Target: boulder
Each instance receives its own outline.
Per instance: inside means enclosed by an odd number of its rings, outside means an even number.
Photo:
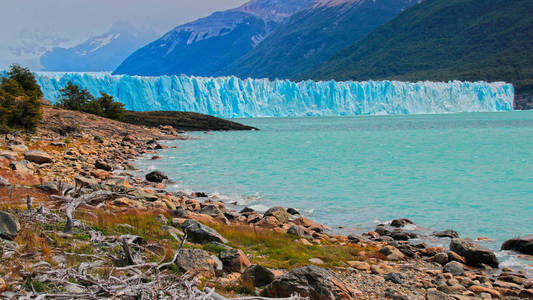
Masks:
[[[218,264],[211,256],[208,252],[200,249],[182,249],[175,262],[178,267],[184,272],[196,271],[208,275],[214,275]]]
[[[19,223],[17,219],[11,214],[6,212],[0,211],[0,238],[11,240],[13,240],[17,235],[21,228]]]
[[[8,180],[0,176],[0,187],[3,186],[9,186],[10,184]]]
[[[188,234],[188,239],[195,243],[203,244],[211,242],[218,242],[224,244],[228,242],[225,238],[221,236],[218,232],[213,229],[194,220],[188,220],[184,221],[181,225],[182,229]]]
[[[482,264],[485,264],[495,268],[498,267],[499,263],[494,253],[488,249],[475,243],[469,239],[464,239],[456,238],[451,241],[449,249],[453,251],[463,257],[464,257],[468,265],[474,266],[478,266]]]
[[[380,249],[378,252],[386,256],[388,259],[393,260],[397,260],[404,259],[405,257],[405,255],[399,250],[396,247],[392,246],[388,245],[390,246],[386,246]]]
[[[300,215],[300,214],[296,209],[292,208],[289,208],[285,211],[288,211],[286,212],[292,215]]]
[[[449,260],[448,254],[440,252],[441,253],[438,253],[434,256],[433,257],[432,261],[433,261],[440,264],[440,265],[444,265],[443,266],[447,264]]]
[[[289,220],[290,214],[286,212],[286,210],[282,207],[273,207],[271,208],[265,212],[263,217],[272,216],[276,218],[280,223],[287,223]]]
[[[403,282],[402,278],[401,277],[398,273],[390,272],[384,277],[386,281],[389,281],[398,284],[402,284]]]
[[[33,173],[32,167],[30,162],[26,160],[21,160],[23,161],[11,161],[9,165],[10,168],[18,174],[21,175],[32,175]]]
[[[297,268],[276,279],[265,288],[262,292],[262,296],[273,297],[290,297],[294,294],[298,294],[302,297],[307,297],[312,300],[329,300],[354,299],[354,294],[335,274],[330,271],[313,265]]]
[[[459,234],[456,231],[452,230],[446,230],[442,231],[435,232],[431,235],[438,237],[444,238],[445,237],[453,239],[454,238],[459,238]]]
[[[156,183],[160,183],[164,181],[164,180],[168,180],[168,177],[163,173],[159,171],[155,171],[148,173],[145,177],[147,181]]]
[[[288,235],[289,234],[295,235],[299,237],[303,237],[309,239],[313,238],[312,237],[309,233],[299,226],[295,225],[292,225],[287,231]]]
[[[464,274],[464,268],[462,264],[456,261],[452,261],[444,265],[443,270],[444,273],[450,273],[455,276],[460,276]]]
[[[529,255],[533,255],[533,235],[526,235],[528,236],[524,236],[511,239],[503,243],[501,249],[504,250],[512,250],[525,254]]]
[[[413,224],[415,223],[408,219],[396,219],[391,222],[391,226],[396,227],[403,227],[409,224]]]
[[[246,286],[260,287],[269,284],[273,281],[275,277],[273,272],[266,268],[258,264],[247,267],[244,271],[241,277],[241,282]]]
[[[59,193],[59,187],[57,183],[53,182],[43,182],[41,185],[37,186],[37,188],[43,191],[55,194]]]
[[[113,167],[109,164],[103,161],[99,160],[97,160],[94,165],[95,167],[95,168],[106,171],[113,171]]]
[[[50,155],[49,155],[45,152],[38,150],[32,150],[30,151],[26,151],[24,154],[24,158],[29,161],[34,163],[41,164],[50,163],[53,161]]]
[[[233,250],[224,251],[219,254],[219,257],[223,264],[223,270],[230,273],[235,272],[241,273],[252,264],[250,262],[242,250],[232,249]]]

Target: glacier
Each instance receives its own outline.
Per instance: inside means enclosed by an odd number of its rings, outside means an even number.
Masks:
[[[108,73],[77,73],[35,72],[36,78],[46,98],[54,102],[59,98],[59,90],[70,81],[88,90],[96,97],[102,91],[111,95],[124,104],[127,110],[144,111],[162,110],[177,111],[192,111],[224,118],[251,117],[335,116],[350,115],[419,114],[470,112],[492,112],[513,110],[514,89],[511,84],[500,82],[491,83],[483,82],[432,82],[366,81],[358,82],[352,81],[342,82],[328,81],[318,82],[310,81],[294,82],[287,80],[249,79],[240,79],[236,77],[219,77],[171,76],[149,77],[122,75],[112,75]]]

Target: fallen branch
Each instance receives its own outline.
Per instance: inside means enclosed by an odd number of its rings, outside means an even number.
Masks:
[[[187,238],[187,231],[185,231],[185,233],[180,245],[173,258],[170,262],[164,263],[158,266],[157,269],[157,270],[161,270],[161,269],[174,263],[175,263],[176,259],[178,258],[179,254],[181,251]]]
[[[89,202],[96,201],[104,201],[108,199],[113,196],[113,193],[106,191],[98,191],[73,199],[69,197],[62,197],[66,199],[71,199],[71,202],[67,206],[65,211],[67,219],[64,230],[65,233],[71,233],[73,226],[73,216],[75,211],[79,205]]]

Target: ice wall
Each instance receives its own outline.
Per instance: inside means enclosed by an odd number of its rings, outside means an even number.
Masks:
[[[509,111],[513,109],[514,89],[511,84],[478,82],[424,82],[412,83],[392,81],[338,82],[333,81],[321,82],[306,81],[297,83],[285,80],[248,79],[242,80],[235,77],[208,78],[189,76],[176,76],[144,77],[121,75],[116,76],[105,73],[36,73],[37,80],[42,88],[45,98],[54,101],[58,98],[58,90],[64,87],[69,80],[78,85],[89,90],[95,97],[101,90],[114,96],[130,110],[144,111],[151,110],[164,110],[193,111],[220,117],[277,117],[315,115],[326,116],[349,115],[402,114],[446,113],[451,112]]]

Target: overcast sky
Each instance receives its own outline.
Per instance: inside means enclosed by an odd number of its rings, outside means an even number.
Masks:
[[[70,46],[85,40],[89,37],[101,34],[107,31],[114,22],[124,21],[137,26],[150,28],[161,34],[176,26],[210,14],[215,11],[236,7],[247,1],[243,0],[0,0],[0,69],[4,68],[15,61],[36,68],[37,54],[55,46]]]

